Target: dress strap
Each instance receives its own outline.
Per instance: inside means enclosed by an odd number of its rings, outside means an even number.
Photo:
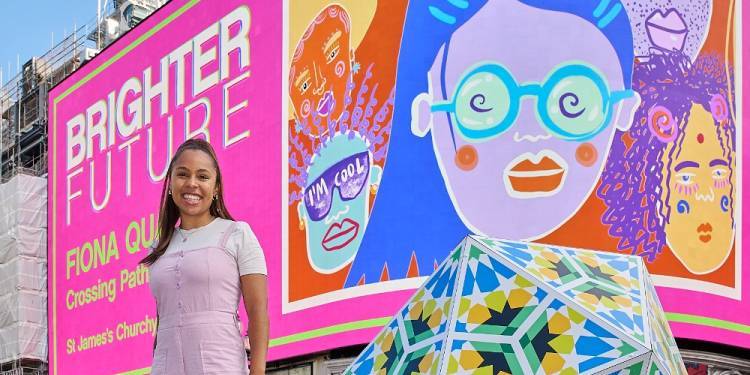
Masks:
[[[225,248],[228,240],[231,235],[234,231],[238,223],[234,221],[233,220],[224,233],[220,241],[219,245],[223,248]]]

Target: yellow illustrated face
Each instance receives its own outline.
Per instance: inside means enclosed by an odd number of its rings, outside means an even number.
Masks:
[[[721,146],[728,140],[720,140],[717,134],[717,128],[711,113],[698,104],[692,104],[688,122],[685,127],[685,134],[682,145],[664,153],[662,157],[665,167],[665,180],[662,184],[662,192],[669,192],[666,201],[670,213],[665,228],[666,239],[673,253],[688,270],[696,274],[704,274],[714,271],[722,265],[728,257],[734,241],[734,230],[732,218],[733,182],[730,178],[730,167],[728,158]]]

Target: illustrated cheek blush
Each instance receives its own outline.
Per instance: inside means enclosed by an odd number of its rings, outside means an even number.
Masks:
[[[470,171],[476,167],[478,163],[478,155],[477,151],[475,147],[470,145],[464,145],[459,148],[455,156],[455,163],[459,169],[466,171]]]
[[[576,150],[575,156],[578,163],[585,167],[589,167],[593,166],[596,162],[598,158],[598,153],[596,147],[592,144],[587,142],[580,145]]]

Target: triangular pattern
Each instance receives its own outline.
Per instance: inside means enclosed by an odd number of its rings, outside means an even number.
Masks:
[[[445,333],[448,321],[447,316],[451,304],[460,262],[461,249],[457,248],[451,254],[447,260],[428,280],[422,288],[417,292],[400,312],[400,320],[403,324],[405,335],[409,345],[413,346],[439,335]]]
[[[488,239],[479,237],[479,242],[503,255],[509,260],[526,270],[537,278],[574,299],[583,306],[619,328],[626,334],[645,345],[642,314],[642,301],[640,288],[639,261],[636,257],[622,257],[618,254],[556,248],[551,246]]]
[[[346,374],[435,374],[439,373],[536,374],[615,374],[686,373],[663,312],[642,261],[639,257],[471,236],[465,239],[437,269],[347,370]]]
[[[462,245],[461,243],[429,278],[426,282],[400,311],[397,318],[391,321],[359,357],[357,362],[351,365],[349,371],[356,374],[401,374],[400,368],[430,368],[429,373],[436,373],[439,362],[439,356],[447,330],[448,316],[459,270]]]
[[[644,374],[649,365],[651,356],[652,356],[651,352],[648,352],[640,356],[635,357],[627,361],[622,362],[620,365],[612,367],[607,370],[607,373],[611,374],[622,375],[640,375]]]
[[[648,375],[669,375],[662,371],[658,365],[658,361],[652,356],[649,366],[646,373]]]
[[[641,361],[636,363],[629,366],[625,369],[619,371],[617,375],[637,375],[641,374],[644,368],[644,362]]]

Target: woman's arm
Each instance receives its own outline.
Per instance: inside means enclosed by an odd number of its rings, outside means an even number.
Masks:
[[[265,374],[266,358],[268,345],[269,327],[269,322],[267,306],[267,276],[262,274],[250,274],[241,276],[240,281],[241,281],[242,293],[249,322],[248,332],[251,351],[250,360],[250,375]]]

